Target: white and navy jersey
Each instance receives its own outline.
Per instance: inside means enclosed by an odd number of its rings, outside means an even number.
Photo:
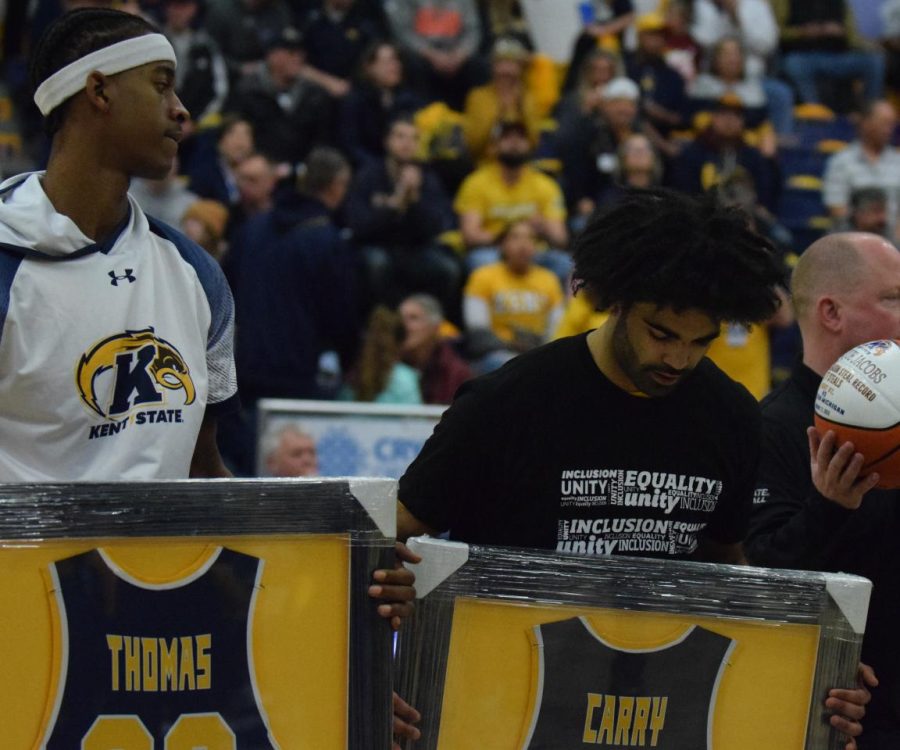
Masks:
[[[658,648],[622,649],[604,641],[583,617],[535,626],[533,631],[539,652],[535,705],[528,734],[521,750],[579,750],[585,747],[643,747],[661,750],[712,750],[712,722],[720,676],[735,641],[705,629],[692,626],[679,638]]]
[[[60,638],[56,693],[52,700],[39,750],[70,750],[74,748],[226,748],[237,750],[277,750],[256,687],[252,656],[253,610],[263,568],[261,559],[219,547],[200,569],[184,579],[166,584],[153,584],[131,577],[98,549],[52,563],[49,572],[56,608]]]
[[[186,477],[204,413],[223,409],[236,401],[236,380],[233,356],[233,299],[219,266],[204,250],[173,229],[147,218],[131,198],[128,219],[106,242],[94,243],[67,217],[56,212],[44,192],[38,173],[13,178],[0,185],[0,481],[156,479]]]

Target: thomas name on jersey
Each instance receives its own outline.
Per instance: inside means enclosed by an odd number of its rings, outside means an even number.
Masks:
[[[583,737],[583,743],[621,747],[657,747],[660,734],[664,727],[668,700],[666,696],[617,696],[587,692]]]
[[[106,639],[111,658],[111,691],[149,692],[210,690],[212,686],[211,661],[212,635],[207,633],[168,639],[107,634]]]

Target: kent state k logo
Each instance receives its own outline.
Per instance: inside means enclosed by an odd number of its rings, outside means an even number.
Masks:
[[[188,366],[176,347],[156,335],[152,326],[145,329],[116,334],[99,342],[89,351],[81,356],[76,369],[76,383],[81,398],[85,405],[101,417],[112,420],[120,419],[137,407],[163,403],[165,390],[184,390],[184,405],[190,405],[195,399],[195,389]],[[100,392],[107,394],[105,399]]]

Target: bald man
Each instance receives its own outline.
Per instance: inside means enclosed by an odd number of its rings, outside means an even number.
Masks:
[[[875,584],[863,648],[863,661],[872,665],[880,680],[866,714],[865,730],[857,745],[863,750],[900,749],[900,645],[896,633],[896,614],[900,609],[900,492],[872,490],[878,477],[861,473],[863,458],[848,442],[837,447],[834,434],[818,435],[813,427],[815,394],[824,372],[845,352],[866,340],[900,338],[900,251],[878,235],[863,233],[839,233],[819,239],[803,253],[794,271],[791,284],[794,307],[803,342],[803,357],[787,380],[763,401],[763,450],[749,538],[746,543],[747,559],[757,565],[855,573],[871,579]]]

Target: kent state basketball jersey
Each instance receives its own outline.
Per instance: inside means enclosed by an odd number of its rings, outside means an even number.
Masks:
[[[535,706],[528,734],[522,747],[526,750],[583,750],[587,747],[645,747],[660,750],[711,750],[711,730],[716,694],[722,670],[735,641],[697,626],[691,627],[678,639],[658,648],[628,650],[615,647],[603,641],[583,617],[535,626],[534,634],[539,650],[539,667]]]
[[[54,562],[48,568],[59,620],[60,648],[56,691],[40,746],[41,750],[276,750],[256,688],[252,657],[252,616],[264,564],[261,559],[219,547],[199,569],[185,578],[166,584],[148,584],[125,573],[99,549]]]

